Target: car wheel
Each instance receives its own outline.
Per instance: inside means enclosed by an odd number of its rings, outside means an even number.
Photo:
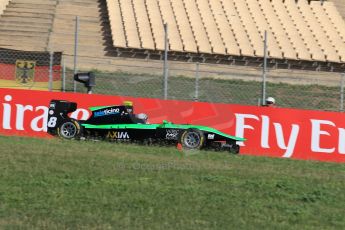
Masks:
[[[62,123],[59,128],[58,131],[59,136],[65,139],[72,139],[78,137],[80,133],[80,126],[78,122],[73,120],[69,120]]]
[[[240,146],[236,144],[234,144],[230,149],[230,153],[235,154],[239,154],[240,148]]]
[[[203,132],[199,130],[195,129],[187,129],[189,130],[185,130],[179,138],[179,142],[185,150],[186,149],[200,149],[204,146],[205,140],[205,138]]]

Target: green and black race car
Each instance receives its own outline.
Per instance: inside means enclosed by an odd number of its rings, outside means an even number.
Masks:
[[[174,124],[170,122],[164,121],[160,124],[149,124],[146,114],[134,114],[133,107],[131,102],[126,102],[122,105],[106,106],[93,107],[89,108],[92,114],[88,120],[76,120],[68,116],[69,113],[74,112],[77,108],[78,103],[60,100],[52,100],[49,107],[47,127],[48,133],[67,139],[85,139],[92,138],[119,141],[171,144],[176,145],[181,144],[184,149],[197,149],[210,148],[220,150],[228,150],[234,153],[239,153],[239,145],[236,144],[237,141],[245,141],[246,139],[229,135],[212,128],[204,126],[185,124]]]

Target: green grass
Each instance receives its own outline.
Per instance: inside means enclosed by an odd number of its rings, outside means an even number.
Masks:
[[[337,164],[233,155],[222,152],[196,152],[188,153],[180,152],[174,148],[153,147],[86,141],[65,141],[57,139],[35,139],[12,137],[0,137],[0,229],[7,229],[185,229],[345,229],[344,209],[345,199],[345,164]]]
[[[319,85],[294,85],[283,83],[267,83],[267,95],[275,97],[279,107],[298,108],[307,109],[322,110],[339,111],[340,105],[340,87],[330,87]],[[142,97],[159,98],[163,98],[163,77],[161,76],[146,74],[136,74],[120,72],[107,73],[95,70],[97,86],[93,90],[94,93],[116,95]],[[199,93],[198,100],[207,102],[228,103],[250,105],[257,105],[261,96],[262,87],[260,82],[252,81],[201,78],[199,81]],[[168,83],[168,99],[191,100],[195,100],[195,79],[171,74]],[[85,92],[85,88],[80,84],[78,84],[78,91]],[[68,90],[72,90],[72,82],[67,82]],[[72,79],[70,75],[69,79]]]

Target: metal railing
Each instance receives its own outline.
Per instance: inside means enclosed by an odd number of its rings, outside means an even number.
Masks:
[[[112,71],[105,71],[94,69],[83,68],[82,71],[94,71],[96,76],[96,86],[92,93],[103,94],[157,98],[165,99],[188,100],[221,103],[228,103],[250,105],[262,105],[263,89],[266,96],[270,96],[276,98],[277,106],[282,107],[333,111],[344,111],[344,74],[328,72],[302,71],[286,70],[267,69],[265,84],[267,85],[263,88],[262,71],[260,68],[254,68],[229,66],[222,70],[210,70],[208,65],[197,63],[184,63],[184,68],[175,67],[172,62],[169,65],[167,81],[165,83],[164,70],[164,63],[149,65],[143,61],[146,65],[141,65],[139,60],[134,63],[128,62],[128,65],[124,64],[119,65],[111,64],[108,69],[115,69]],[[67,68],[64,77],[66,84],[63,90],[67,92],[73,92],[73,70]],[[79,83],[76,88],[76,92],[86,92],[86,89]]]
[[[62,52],[36,52],[1,49],[0,52],[0,87],[5,87],[23,89],[30,89],[56,91],[61,91],[61,62]]]

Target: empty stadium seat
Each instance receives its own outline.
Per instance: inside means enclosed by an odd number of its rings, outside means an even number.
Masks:
[[[110,21],[114,46],[119,47],[126,47],[151,50],[164,50],[164,23],[168,23],[168,38],[170,50],[180,52],[263,57],[263,47],[264,31],[268,32],[268,55],[272,58],[340,62],[345,60],[345,23],[332,2],[325,2],[322,6],[319,1],[314,1],[309,4],[307,0],[252,0],[116,0],[107,0]]]
[[[325,61],[325,56],[323,52],[316,41],[315,38],[312,33],[302,15],[295,1],[296,0],[285,0],[285,5],[291,18],[294,23],[294,25],[297,29],[299,32],[299,34],[304,41],[304,43],[308,48],[309,52],[311,53],[312,59],[312,60],[321,61]]]
[[[224,43],[220,35],[215,21],[209,6],[208,1],[209,0],[196,0],[197,5],[204,25],[207,33],[210,40],[211,45],[213,49],[213,53],[218,54],[226,54]]]
[[[132,48],[136,48],[138,49],[142,48],[140,40],[134,12],[132,3],[131,1],[123,0],[119,0],[123,19],[127,42],[128,47]]]
[[[336,29],[342,40],[345,40],[345,22],[344,20],[336,8],[333,2],[324,2],[323,7],[333,25]],[[345,61],[344,59],[343,61]]]
[[[172,7],[173,8],[177,23],[178,24],[184,46],[185,51],[197,53],[198,52],[197,47],[193,33],[185,9],[184,5],[182,0],[173,0],[175,1],[171,1]]]
[[[120,9],[119,0],[107,0],[108,11],[109,13],[109,17],[111,28],[111,30],[113,41],[114,46],[117,47],[126,48],[127,46],[126,37],[122,20],[121,10]]]
[[[272,32],[277,40],[277,42],[279,46],[284,58],[291,59],[297,59],[297,55],[288,37],[284,27],[283,27],[281,22],[278,17],[270,1],[271,0],[259,0],[259,4],[264,15],[270,28],[272,28]]]
[[[221,4],[220,0],[210,0],[209,2],[211,10],[212,10],[214,18],[223,41],[227,52],[227,54],[240,56],[240,50],[237,42],[231,27],[226,17],[225,13]]]
[[[255,51],[255,55],[257,56],[264,57],[263,39],[254,21],[246,3],[246,1],[242,0],[232,0],[238,13],[239,17],[240,17],[247,34]]]
[[[146,1],[146,6],[149,19],[155,44],[156,49],[159,50],[164,50],[165,45],[164,36],[164,27],[163,22],[157,0],[149,0],[151,1]]]
[[[212,48],[207,34],[203,23],[198,9],[195,1],[191,0],[184,0],[184,4],[186,8],[186,12],[189,18],[190,24],[193,31],[198,48],[198,51],[202,53],[212,53]]]
[[[163,20],[163,22],[167,24],[168,26],[168,35],[170,47],[171,50],[182,52],[184,51],[184,49],[182,41],[178,27],[175,16],[174,17],[173,10],[171,4],[169,0],[160,0],[158,1]]]
[[[341,58],[343,60],[345,60],[345,43],[343,39],[342,39],[328,16],[325,11],[324,7],[318,2],[311,2],[311,7],[313,11],[315,16],[320,24],[325,33],[325,34],[329,39],[329,41],[334,49],[335,49],[337,53]]]
[[[234,34],[238,42],[239,47],[240,49],[241,55],[248,56],[254,56],[254,50],[252,46],[248,36],[236,10],[234,4],[232,0],[221,0],[222,6],[225,12],[225,16],[227,16],[227,19],[234,32]]]
[[[278,58],[282,58],[282,53],[276,40],[276,39],[267,23],[262,11],[257,0],[246,0],[249,12],[251,12],[252,17],[255,23],[262,38],[264,38],[264,32],[267,31],[268,41],[267,43],[269,55],[271,57]]]
[[[332,46],[327,38],[323,29],[317,21],[317,20],[312,12],[309,4],[305,1],[298,1],[297,6],[298,6],[300,11],[303,16],[306,23],[309,27],[319,46],[320,46],[328,61],[339,62],[340,58],[333,46]]]
[[[2,14],[6,8],[6,7],[9,3],[11,0],[0,0],[0,15],[2,15]]]
[[[298,32],[298,31],[294,25],[294,23],[287,11],[287,10],[282,1],[272,1],[272,5],[275,11],[276,13],[277,11],[277,16],[281,22],[281,26],[285,29],[287,37],[291,42],[297,54],[297,58],[299,59],[306,60],[310,60],[311,58],[311,54],[306,46],[303,41]]]
[[[155,48],[152,33],[150,24],[144,0],[133,0],[134,11],[136,16],[139,20],[137,20],[139,33],[141,42],[142,44],[142,48],[147,49],[154,50]]]

